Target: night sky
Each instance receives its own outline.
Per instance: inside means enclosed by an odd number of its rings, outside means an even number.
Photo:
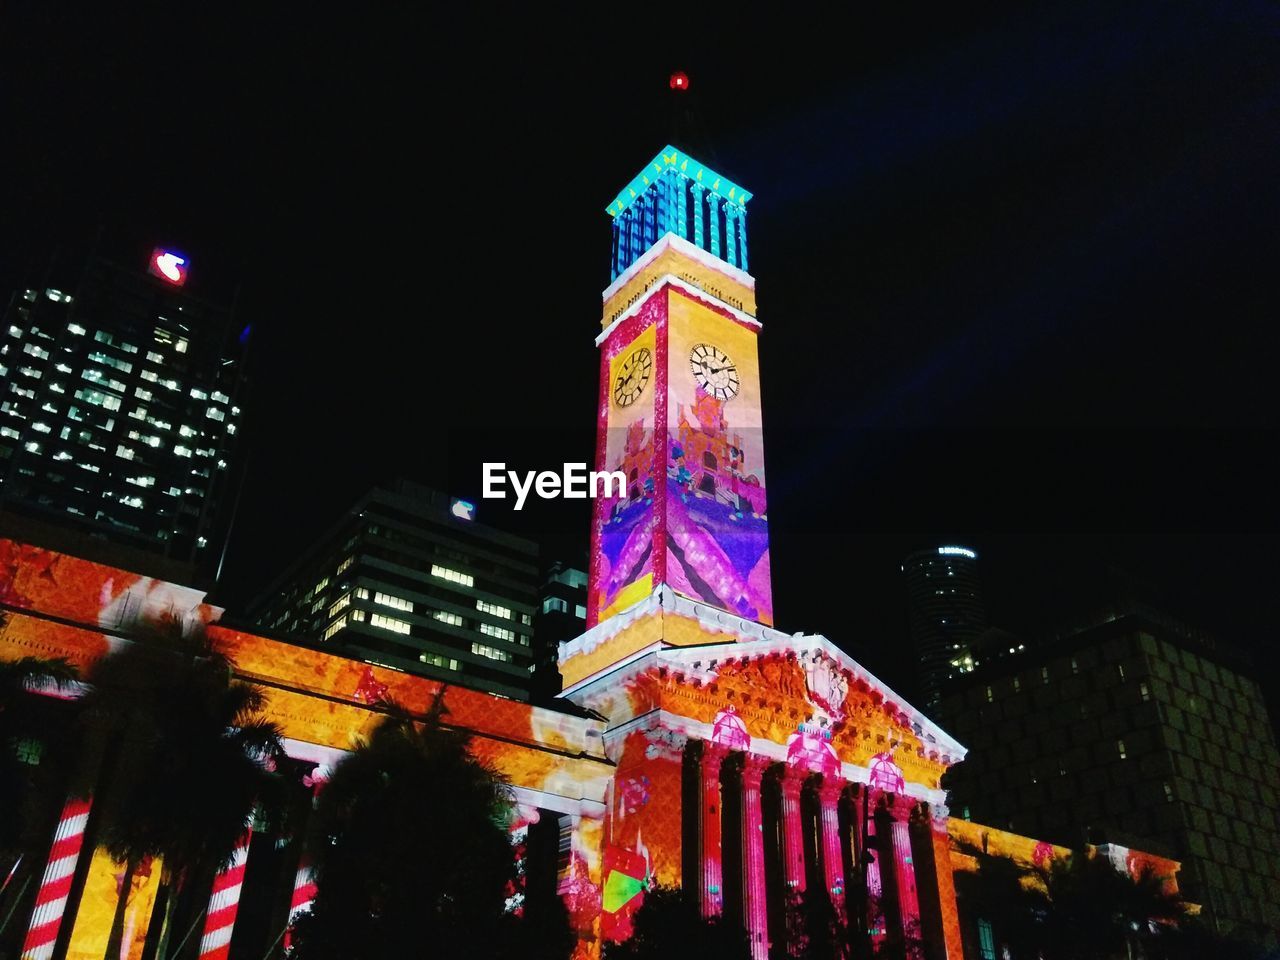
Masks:
[[[1274,4],[1157,2],[983,5],[940,15],[925,7],[849,20],[761,15],[748,7],[632,6],[606,20],[530,4],[517,14],[445,6],[260,4],[209,14],[174,5],[121,9],[31,2],[0,13],[0,291],[37,282],[52,256],[79,257],[100,233],[103,253],[140,264],[154,243],[172,244],[191,255],[191,289],[225,302],[239,284],[239,315],[253,327],[247,482],[219,596],[234,611],[373,482],[401,474],[477,497],[484,458],[536,470],[592,459],[599,294],[608,281],[608,201],[670,139],[750,190],[751,272],[758,277],[773,567],[779,627],[827,633],[896,685],[906,686],[900,561],[912,547],[946,538],[978,548],[992,622],[1028,634],[1094,600],[1115,568],[1156,602],[1254,652],[1264,679],[1276,674],[1280,611],[1274,459],[1280,212],[1280,10]],[[585,558],[588,510],[579,503],[540,505],[519,516],[482,501],[480,518],[540,538],[550,554]],[[693,89],[682,98],[665,86],[672,69],[688,71]],[[1280,687],[1268,680],[1273,715],[1280,715]]]

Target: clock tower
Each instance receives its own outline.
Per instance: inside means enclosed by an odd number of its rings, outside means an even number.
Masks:
[[[747,270],[746,209],[750,193],[670,145],[661,151],[607,207],[613,219],[611,281],[603,296],[597,450],[597,470],[622,471],[628,480],[624,496],[596,499],[593,519],[588,628],[623,614],[662,590],[762,625],[773,623],[769,553],[754,280]]]

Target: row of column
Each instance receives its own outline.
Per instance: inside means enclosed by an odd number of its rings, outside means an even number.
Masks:
[[[746,219],[745,208],[709,190],[700,183],[674,170],[668,170],[646,188],[626,210],[614,218],[611,269],[611,280],[616,279],[651,246],[667,233],[673,233],[744,271],[748,270]],[[724,221],[723,245],[721,234],[721,213]],[[693,215],[690,219],[688,208],[691,199]]]
[[[721,771],[724,761],[736,753],[740,766],[741,814],[739,822],[742,864],[742,917],[751,945],[753,960],[765,960],[769,949],[763,813],[761,793],[764,774],[777,762],[769,758],[732,751],[721,745],[704,743],[699,758],[700,900],[703,916],[712,917],[723,913],[723,833]],[[895,935],[904,936],[920,915],[907,811],[910,801],[862,788],[854,806],[862,810],[851,840],[855,871],[865,848],[871,849],[876,859],[866,864],[868,926],[878,943],[887,937],[887,927],[883,907],[883,880],[888,880],[894,903]],[[817,775],[791,766],[780,771],[782,880],[787,889],[800,895],[807,888],[801,795],[806,781],[817,779],[819,856],[825,887],[837,912],[846,916],[846,887],[844,875],[844,847],[838,807],[849,783],[840,777]],[[886,835],[878,835],[875,816],[867,818],[863,806],[868,803],[880,808],[878,815]],[[857,840],[865,822],[867,840]]]

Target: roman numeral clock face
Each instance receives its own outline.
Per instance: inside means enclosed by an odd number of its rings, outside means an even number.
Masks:
[[[641,347],[630,354],[623,364],[615,380],[613,391],[614,402],[620,407],[630,406],[642,395],[652,374],[653,361],[651,351],[647,348]]]
[[[726,354],[713,345],[703,343],[695,346],[690,355],[690,361],[694,377],[697,383],[705,393],[717,399],[726,401],[736,396],[740,387],[739,375],[735,365]]]

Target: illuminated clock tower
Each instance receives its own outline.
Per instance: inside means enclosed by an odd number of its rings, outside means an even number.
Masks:
[[[747,271],[746,207],[751,194],[678,149],[667,146],[635,178],[607,209],[613,218],[612,282],[603,295],[597,453],[597,470],[622,470],[628,481],[624,497],[596,500],[593,528],[588,627],[627,611],[665,586],[678,595],[765,625],[773,623],[768,538],[754,280]]]

